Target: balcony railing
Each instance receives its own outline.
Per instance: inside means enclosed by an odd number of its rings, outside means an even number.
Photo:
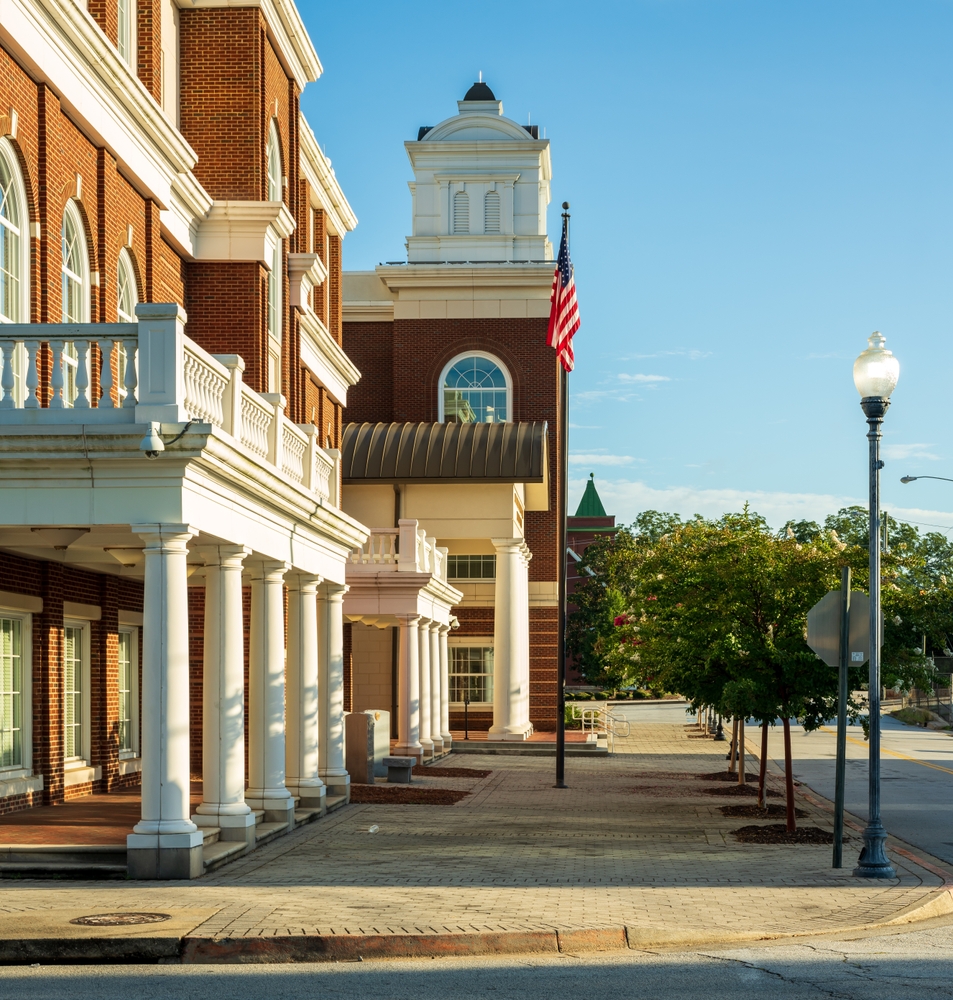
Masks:
[[[320,448],[317,428],[309,424],[297,425],[284,416],[285,398],[279,394],[259,394],[243,383],[244,360],[238,355],[211,355],[184,334],[185,314],[175,305],[150,304],[138,307],[139,323],[112,324],[5,324],[0,327],[0,424],[179,423],[192,420],[219,428],[294,482],[338,506],[338,451]]]
[[[446,583],[447,549],[436,545],[436,539],[428,535],[415,519],[400,519],[398,528],[372,528],[367,540],[362,547],[352,550],[349,561],[353,566],[372,571],[389,570],[432,574],[438,579]]]

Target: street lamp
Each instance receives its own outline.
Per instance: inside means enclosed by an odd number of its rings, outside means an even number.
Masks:
[[[923,475],[919,476],[902,476],[900,481],[904,484],[922,479],[932,479],[953,482],[952,478]]]
[[[874,878],[895,878],[895,873],[885,853],[886,832],[880,818],[880,620],[881,615],[880,517],[879,474],[883,464],[879,456],[882,422],[889,405],[889,398],[897,383],[899,375],[899,362],[885,347],[885,340],[878,331],[868,337],[868,348],[857,357],[853,367],[853,377],[869,427],[869,586],[870,630],[869,684],[869,801],[868,820],[863,834],[864,844],[853,875]]]

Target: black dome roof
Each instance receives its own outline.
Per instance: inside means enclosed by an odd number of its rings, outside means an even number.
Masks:
[[[483,82],[476,82],[470,88],[463,99],[464,102],[488,101],[496,101],[495,96],[487,84]]]

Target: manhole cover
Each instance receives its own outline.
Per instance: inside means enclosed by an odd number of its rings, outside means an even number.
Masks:
[[[143,912],[114,912],[116,913],[96,914],[79,917],[70,921],[71,924],[91,926],[117,926],[158,923],[170,919],[170,914]]]

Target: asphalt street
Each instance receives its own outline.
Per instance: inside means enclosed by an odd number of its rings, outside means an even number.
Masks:
[[[189,1000],[220,996],[235,1000],[267,997],[271,1000],[310,1000],[314,998],[360,998],[364,1000],[470,1000],[476,998],[547,1000],[557,996],[596,1000],[612,997],[628,1000],[703,997],[707,1000],[736,1000],[740,997],[772,996],[772,1000],[816,1000],[821,996],[844,1000],[917,1000],[953,997],[953,980],[949,958],[953,928],[941,926],[902,934],[872,936],[843,942],[812,939],[810,944],[683,953],[615,952],[584,956],[565,955],[486,960],[447,959],[329,964],[216,966],[0,967],[0,996],[28,1000],[166,1000]]]

